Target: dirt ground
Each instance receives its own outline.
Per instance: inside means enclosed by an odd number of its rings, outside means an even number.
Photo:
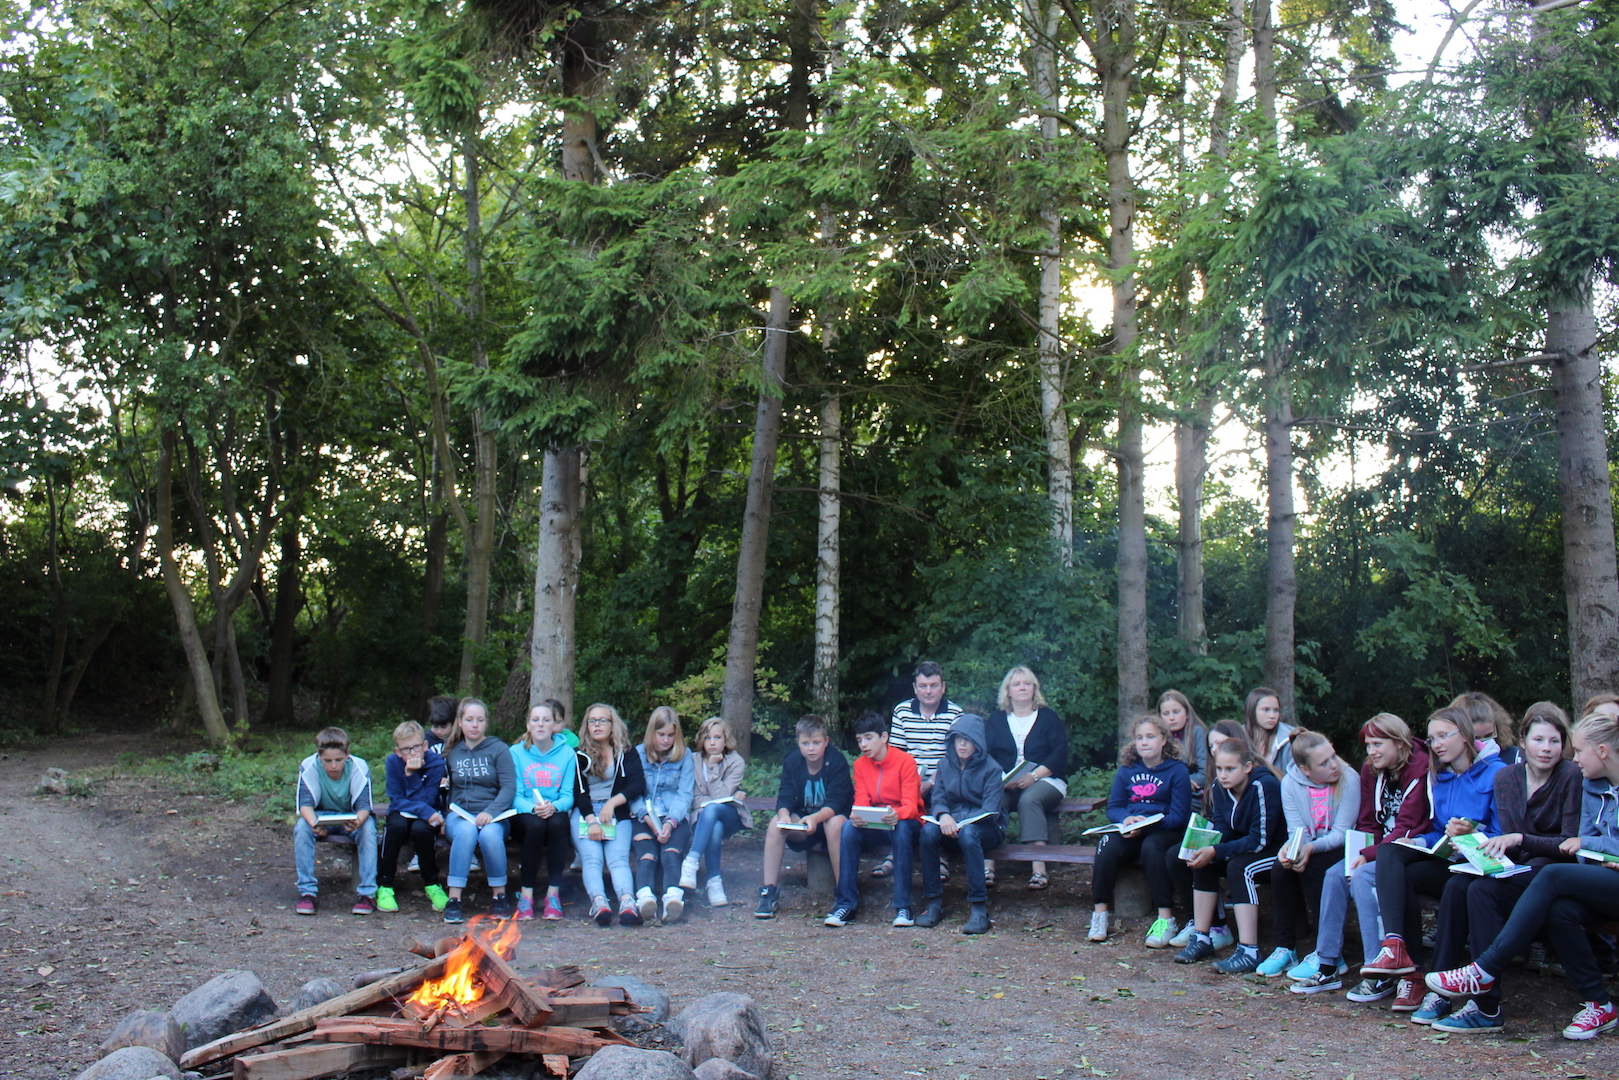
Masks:
[[[1516,975],[1509,986],[1507,1035],[1469,1040],[1436,1037],[1377,1006],[1354,1005],[1336,993],[1300,1000],[1275,981],[1222,977],[1205,966],[1187,969],[1139,945],[1145,927],[1132,924],[1105,946],[1084,943],[1086,871],[1059,867],[1050,891],[1032,895],[1006,870],[991,900],[997,929],[978,939],[957,934],[964,911],[959,875],[947,888],[948,923],[932,931],[887,926],[885,884],[870,883],[859,921],[840,931],[822,927],[826,899],[805,895],[801,863],[774,923],[752,919],[759,846],[739,837],[727,848],[731,908],[709,910],[699,902],[680,926],[600,929],[586,920],[576,877],[569,880],[564,924],[529,923],[518,961],[525,967],[578,962],[590,975],[634,974],[670,992],[676,1009],[702,994],[723,990],[750,993],[764,1010],[780,1055],[777,1077],[1117,1078],[1397,1078],[1610,1077],[1619,1074],[1619,1038],[1573,1044],[1557,1034],[1578,1004],[1564,981]],[[316,918],[295,917],[290,825],[263,825],[246,804],[215,805],[153,782],[111,773],[120,752],[147,747],[144,739],[112,737],[15,752],[0,759],[0,830],[6,838],[0,888],[0,1079],[71,1078],[94,1057],[95,1046],[127,1010],[167,1005],[221,970],[252,969],[284,1004],[305,980],[409,963],[403,941],[443,929],[408,874],[400,879],[402,912],[364,917],[348,915],[347,868],[334,852],[322,851],[323,910]],[[102,776],[90,798],[38,797],[30,794],[45,766]],[[474,892],[472,912],[487,898]]]

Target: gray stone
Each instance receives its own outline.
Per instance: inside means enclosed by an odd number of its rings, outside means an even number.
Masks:
[[[104,1057],[121,1048],[128,1046],[141,1046],[155,1049],[177,1062],[187,1049],[180,1024],[169,1013],[153,1010],[139,1010],[125,1016],[98,1049],[98,1057]]]
[[[291,1012],[298,1012],[347,993],[346,987],[335,979],[328,977],[318,977],[307,982],[301,986],[291,1006]]]
[[[233,970],[222,973],[176,1002],[170,1011],[183,1029],[188,1050],[276,1017],[277,1006],[258,977],[249,971]]]
[[[693,1080],[695,1073],[682,1059],[667,1051],[647,1050],[617,1045],[610,1045],[595,1053],[583,1067],[574,1074],[574,1080]]]
[[[671,1010],[671,1002],[668,994],[633,976],[610,976],[595,980],[590,985],[597,987],[614,987],[624,989],[634,1004],[649,1008],[650,1012],[633,1014],[636,1018],[654,1024],[668,1020]]]
[[[45,771],[35,789],[36,794],[47,794],[68,795],[70,791],[69,775],[66,770],[55,767],[49,767]]]
[[[78,1080],[180,1080],[181,1074],[175,1062],[159,1050],[144,1046],[126,1046],[115,1050],[78,1074]]]
[[[1119,867],[1119,873],[1115,888],[1113,911],[1123,918],[1147,918],[1156,914],[1156,907],[1152,904],[1150,892],[1144,871],[1139,864],[1131,863]]]
[[[738,1067],[733,1063],[721,1058],[710,1058],[697,1066],[693,1071],[698,1080],[760,1080],[755,1075]]]
[[[690,1065],[695,1066],[712,1058],[723,1058],[762,1080],[771,1080],[774,1062],[774,1049],[761,1011],[750,997],[740,994],[724,992],[709,995],[692,1002],[668,1026],[683,1042],[682,1058]]]

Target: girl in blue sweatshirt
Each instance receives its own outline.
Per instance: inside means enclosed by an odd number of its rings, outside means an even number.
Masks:
[[[1473,722],[1464,708],[1447,705],[1429,716],[1430,770],[1428,780],[1432,810],[1431,830],[1414,838],[1429,849],[1447,837],[1478,831],[1489,837],[1499,832],[1494,803],[1494,777],[1505,765],[1497,755],[1478,759]],[[1361,968],[1364,977],[1375,978],[1403,977],[1391,1010],[1414,1013],[1420,1006],[1424,990],[1407,934],[1415,938],[1420,953],[1420,896],[1440,897],[1449,881],[1449,861],[1396,843],[1380,853],[1377,862],[1377,894],[1385,934],[1378,954]]]
[[[562,738],[564,724],[559,713],[545,702],[530,709],[524,737],[510,748],[515,774],[514,829],[522,844],[519,879],[521,891],[515,918],[523,922],[534,919],[534,891],[542,854],[547,867],[547,893],[542,917],[553,922],[563,918],[559,887],[574,852],[570,834],[570,816],[575,800],[576,764],[574,748]]]
[[[1159,714],[1147,714],[1135,721],[1132,742],[1122,751],[1106,809],[1109,822],[1127,827],[1155,815],[1163,815],[1162,820],[1136,829],[1103,834],[1098,841],[1092,879],[1093,910],[1088,937],[1093,942],[1105,941],[1109,931],[1110,912],[1120,865],[1139,860],[1146,874],[1158,917],[1147,932],[1148,947],[1161,948],[1174,936],[1174,892],[1166,861],[1168,853],[1178,847],[1190,815],[1191,783],[1186,764],[1181,759],[1182,747]]]
[[[651,713],[639,752],[645,778],[645,800],[635,808],[638,816],[633,842],[636,900],[643,920],[651,919],[657,912],[657,900],[652,886],[660,859],[665,887],[662,920],[666,924],[680,920],[684,910],[684,889],[678,884],[685,855],[690,848],[691,826],[689,819],[695,791],[694,757],[687,751],[676,710],[662,705]]]
[[[1257,886],[1261,878],[1267,879],[1284,833],[1280,787],[1275,775],[1246,742],[1234,737],[1221,744],[1211,757],[1217,785],[1211,789],[1211,824],[1221,835],[1219,842],[1193,850],[1186,859],[1194,874],[1194,915],[1197,928],[1189,944],[1174,957],[1177,963],[1194,963],[1213,955],[1215,950],[1208,932],[1215,914],[1220,878],[1230,881],[1230,902],[1238,929],[1238,946],[1233,955],[1213,966],[1224,974],[1247,974],[1259,968]]]

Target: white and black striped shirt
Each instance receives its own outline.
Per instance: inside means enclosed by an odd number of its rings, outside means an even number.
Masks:
[[[916,760],[919,773],[924,781],[930,778],[945,751],[949,731],[955,720],[962,715],[962,709],[947,698],[942,701],[932,718],[923,717],[919,700],[914,697],[894,706],[890,726],[890,745],[907,752]]]

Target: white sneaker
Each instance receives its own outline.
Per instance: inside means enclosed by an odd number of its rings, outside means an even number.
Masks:
[[[1194,919],[1188,919],[1179,931],[1169,942],[1170,947],[1180,949],[1189,944],[1196,928]]]
[[[695,890],[697,886],[697,875],[701,859],[700,854],[694,852],[687,855],[682,862],[679,883],[679,887],[686,890]]]
[[[1101,911],[1093,911],[1091,915],[1088,935],[1088,940],[1095,942],[1105,942],[1108,936],[1109,929],[1109,912]]]
[[[672,887],[666,890],[663,899],[663,923],[668,924],[679,921],[682,916],[684,908],[684,891],[679,887]]]
[[[730,903],[726,895],[721,877],[717,874],[711,874],[706,883],[708,903],[710,907],[725,907]]]
[[[419,872],[419,858],[420,857],[413,855],[407,867],[407,872]]]
[[[635,898],[643,923],[650,922],[657,916],[657,899],[650,887],[644,887],[638,890]]]

